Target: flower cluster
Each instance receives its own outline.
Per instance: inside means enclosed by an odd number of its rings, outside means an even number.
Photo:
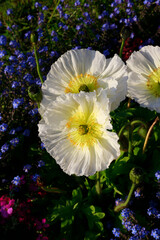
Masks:
[[[107,59],[99,52],[85,49],[73,50],[69,51],[60,57],[51,67],[51,69],[47,76],[47,79],[42,86],[43,97],[39,111],[43,118],[39,124],[39,135],[47,150],[66,173],[80,175],[93,175],[96,171],[100,171],[106,169],[112,161],[120,155],[118,140],[116,133],[111,132],[112,126],[110,123],[110,112],[116,109],[119,105],[121,101],[125,99],[126,93],[127,72],[124,64],[120,58],[116,55],[112,59]]]
[[[0,211],[3,218],[7,218],[12,215],[13,211],[13,208],[15,201],[14,199],[10,199],[9,197],[2,195],[4,196],[0,197]]]
[[[155,179],[154,183],[156,183],[154,187],[151,194],[147,194],[145,192],[145,187],[143,190],[144,194],[138,194],[140,195],[135,194],[135,196],[129,206],[121,211],[122,224],[125,231],[121,229],[117,228],[112,228],[112,233],[116,238],[125,239],[126,235],[130,240],[147,239],[159,239],[160,237],[160,231],[159,226],[160,222],[159,195],[159,175],[160,171],[158,170],[155,174]],[[144,205],[143,209],[140,210],[144,212],[141,215],[137,207],[140,203],[140,206]],[[143,226],[145,217],[147,220],[145,226]],[[143,215],[143,222],[141,217],[139,217]],[[116,200],[119,202],[121,200],[121,199]],[[148,190],[146,189],[147,193]]]

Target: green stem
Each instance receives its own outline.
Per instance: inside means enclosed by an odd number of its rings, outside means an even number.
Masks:
[[[122,59],[122,54],[124,45],[125,43],[125,39],[122,38],[122,39],[120,50],[119,55]]]
[[[129,133],[128,146],[128,157],[130,158],[132,154],[132,127],[130,124],[129,129]]]
[[[144,122],[140,120],[134,120],[131,122],[131,126],[133,126],[137,124],[143,125],[146,129],[147,128],[147,124]]]
[[[55,6],[49,19],[47,25],[49,24],[53,17],[55,11],[60,2],[60,0],[58,0],[56,6]]]
[[[100,195],[102,190],[101,188],[100,177],[100,172],[97,172],[96,174],[97,180],[96,179],[96,184],[95,188],[96,186],[96,191],[98,195]]]
[[[125,202],[118,205],[114,208],[114,211],[117,212],[127,207],[129,203],[130,200],[135,188],[136,184],[132,183],[131,188],[129,192],[128,196]]]
[[[37,72],[42,84],[43,84],[43,80],[40,70],[39,61],[37,52],[36,45],[37,44],[33,43],[34,51],[36,62],[37,68]]]
[[[147,133],[143,147],[143,152],[144,154],[149,138],[153,128],[158,121],[160,120],[158,116],[157,116],[155,120],[150,127]]]

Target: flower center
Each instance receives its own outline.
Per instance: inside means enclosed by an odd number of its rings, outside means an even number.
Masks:
[[[89,92],[89,87],[88,89],[87,85],[83,84],[79,87],[79,93],[80,91]]]
[[[147,86],[150,90],[152,93],[153,94],[157,97],[160,97],[160,68],[158,68],[154,70],[148,77]]]
[[[96,122],[95,113],[88,114],[90,113],[87,112],[85,113],[79,110],[77,110],[72,116],[67,123],[66,126],[68,130],[68,132],[67,137],[72,144],[78,146],[78,147],[82,147],[87,146],[87,147],[92,146],[101,138],[102,134],[102,128],[103,126]]]
[[[95,90],[99,87],[97,81],[97,77],[93,76],[89,74],[81,74],[77,76],[73,78],[72,78],[68,84],[68,85],[65,89],[65,93],[70,93],[68,92],[75,93],[79,93],[81,91],[89,92],[93,92]]]
[[[80,125],[78,130],[80,135],[84,135],[88,133],[89,129],[87,125]]]

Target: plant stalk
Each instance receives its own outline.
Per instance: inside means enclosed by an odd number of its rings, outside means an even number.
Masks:
[[[96,191],[98,195],[100,195],[102,191],[101,187],[100,178],[100,174],[99,170],[96,174],[96,184],[95,188],[96,186]]]
[[[37,71],[37,72],[42,84],[43,84],[43,80],[40,69],[38,56],[37,52],[36,45],[37,44],[33,43],[34,52],[36,61]]]
[[[117,212],[125,208],[126,208],[129,203],[130,200],[135,188],[136,184],[134,183],[132,183],[131,188],[129,192],[128,196],[125,202],[118,205],[114,208],[114,211]]]
[[[143,147],[143,152],[144,154],[149,138],[153,128],[158,121],[160,120],[158,116],[156,118],[150,127],[147,133]]]
[[[122,40],[119,54],[120,58],[122,58],[122,54],[125,42],[125,39],[123,37]]]

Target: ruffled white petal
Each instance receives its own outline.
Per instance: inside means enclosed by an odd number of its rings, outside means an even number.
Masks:
[[[85,49],[81,49],[79,50],[72,50],[68,51],[64,54],[54,63],[53,63],[45,81],[42,86],[43,99],[42,99],[39,111],[42,115],[47,106],[50,102],[55,100],[58,95],[64,94],[67,87],[71,79],[81,74],[86,75],[84,74],[89,74],[97,78],[98,83],[100,88],[106,89],[107,96],[110,100],[111,104],[111,111],[117,108],[122,100],[124,100],[126,95],[127,75],[126,67],[125,65],[118,55],[115,54],[113,58],[106,59],[104,55],[97,51]]]
[[[130,57],[126,62],[127,62],[127,66],[133,71],[144,76],[148,76],[156,67],[154,60],[153,61],[154,56],[152,57],[151,58],[153,50],[154,47],[148,46],[141,48],[140,51],[136,51],[132,53]],[[151,53],[150,51],[151,49]]]
[[[142,107],[146,107],[151,110],[156,110],[154,111],[160,112],[160,97],[154,95],[151,90],[147,87],[148,78],[151,73],[156,69],[160,67],[160,47],[156,46],[157,47],[151,46],[146,46],[142,48],[141,47],[140,51],[132,53],[130,57],[127,61],[127,66],[129,67],[130,71],[128,78],[127,86],[128,90],[128,96],[138,102]]]
[[[106,58],[107,64],[107,66],[104,72],[102,72],[98,80],[98,82],[103,89],[107,89],[107,95],[111,102],[111,111],[115,110],[120,104],[120,102],[124,100],[126,98],[127,88],[127,81],[128,77],[127,68],[123,61],[121,59],[116,53],[113,58],[107,59]]]
[[[70,175],[75,173],[78,177],[83,175],[87,176],[95,174],[96,171],[100,171],[106,169],[112,161],[120,155],[118,140],[117,134],[106,130],[106,126],[111,129],[110,118],[107,105],[106,96],[102,90],[97,97],[97,92],[87,93],[82,92],[78,94],[69,94],[60,96],[52,103],[46,109],[43,115],[41,120],[38,125],[39,135],[41,139],[44,144],[46,149],[52,157],[53,157],[63,170],[65,172]],[[96,118],[98,123],[101,124],[102,135],[100,135],[94,143],[90,145],[86,145],[82,147],[78,145],[73,144],[68,137],[69,129],[67,129],[66,124],[67,120],[69,120],[75,110],[79,109],[85,113],[85,115],[89,117],[90,115],[94,114]]]

